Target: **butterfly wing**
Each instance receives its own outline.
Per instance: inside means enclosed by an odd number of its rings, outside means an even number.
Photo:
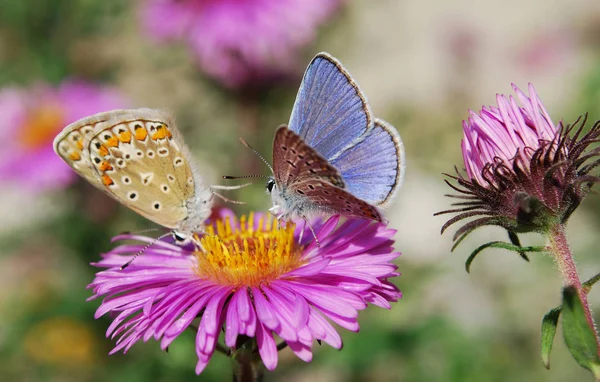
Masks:
[[[107,120],[111,118],[117,110],[112,112],[100,113],[77,121],[66,126],[55,138],[53,144],[54,151],[79,175],[98,188],[103,189],[101,179],[98,178],[91,162],[87,146],[95,134]]]
[[[306,143],[317,151],[321,156],[330,161],[345,149],[360,140],[363,134],[373,127],[373,120],[366,98],[348,72],[337,60],[326,53],[320,53],[310,63],[305,73],[297,95],[290,119],[289,128],[301,137]]]
[[[365,138],[354,146],[346,150],[331,162],[340,172],[346,185],[346,190],[355,196],[373,205],[383,205],[392,199],[402,182],[404,175],[405,161],[404,150],[401,138],[393,126],[382,120],[376,118],[374,128],[368,132]]]
[[[382,221],[382,216],[376,208],[354,196],[343,189],[344,185],[342,178],[336,168],[331,165],[312,148],[305,143],[298,135],[283,125],[276,132],[274,142],[274,159],[273,164],[276,180],[280,190],[285,194],[282,199],[290,201],[287,207],[293,209],[298,208],[305,209],[302,213],[323,211],[341,214],[349,217],[360,218]],[[285,211],[293,215],[297,211]]]
[[[362,200],[356,197],[350,193],[323,180],[319,179],[305,179],[294,183],[289,192],[295,192],[301,197],[305,198],[319,210],[324,210],[334,214],[340,214],[352,218],[368,219],[380,222],[385,220],[377,208]]]
[[[284,125],[281,125],[276,132],[273,145],[273,167],[275,179],[279,186],[288,187],[294,183],[306,178],[317,179],[323,179],[336,186],[340,187],[344,187],[344,183],[338,171],[313,149],[304,142],[302,138]]]
[[[116,114],[114,118],[106,122],[89,142],[88,148],[90,159],[97,177],[106,191],[114,198],[143,216],[163,226],[174,229],[179,227],[188,215],[187,202],[195,196],[196,179],[190,155],[178,132],[173,119],[169,114],[162,111],[149,109],[138,109]]]

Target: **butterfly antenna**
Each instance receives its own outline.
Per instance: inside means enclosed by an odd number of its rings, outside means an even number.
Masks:
[[[147,244],[140,250],[128,261],[123,265],[120,268],[120,270],[123,270],[129,266],[135,259],[158,241],[172,234],[172,232],[168,232],[166,233],[161,235],[156,238],[149,243]]]
[[[272,167],[269,163],[269,162],[265,160],[265,158],[252,147],[242,138],[240,136],[239,140],[240,138],[241,143],[252,151],[253,151],[255,155],[256,155],[268,166],[271,171],[271,173],[274,173],[274,171]]]
[[[265,178],[269,176],[263,175],[259,175],[253,174],[255,175],[237,176],[233,176],[225,175],[221,178],[226,179],[238,179],[255,178]],[[246,185],[245,183],[244,187]]]

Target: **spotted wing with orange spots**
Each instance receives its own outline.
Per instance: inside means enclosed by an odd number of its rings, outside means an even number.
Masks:
[[[64,128],[56,137],[53,143],[54,151],[75,171],[89,182],[102,190],[102,182],[97,176],[91,161],[89,153],[87,149],[89,142],[98,130],[102,128],[102,125],[114,115],[115,111],[94,115],[77,121]]]
[[[118,201],[145,217],[165,227],[175,229],[180,227],[189,215],[188,202],[194,198],[197,188],[204,187],[194,169],[190,154],[181,137],[170,114],[161,110],[147,109],[119,110],[90,117],[67,127],[55,140],[55,150],[70,166],[88,181]],[[83,139],[79,139],[82,131],[84,134]]]
[[[182,140],[170,114],[159,110],[139,109],[132,113],[120,115],[113,120],[109,120],[95,135],[89,142],[88,149],[91,161],[98,178],[113,197],[141,215],[163,226],[176,229],[188,215],[187,201],[194,197],[196,184],[189,152]]]

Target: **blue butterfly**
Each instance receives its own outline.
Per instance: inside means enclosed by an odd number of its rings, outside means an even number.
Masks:
[[[327,214],[339,214],[349,217],[370,219],[378,221],[385,221],[378,207],[388,204],[392,200],[401,184],[404,176],[405,160],[402,141],[394,127],[382,120],[373,117],[365,96],[351,76],[338,60],[327,53],[319,53],[310,63],[303,77],[290,118],[289,125],[281,125],[276,132],[273,145],[273,175],[266,183],[267,192],[271,194],[273,205],[270,211],[280,219],[302,217],[306,221],[308,216]]]

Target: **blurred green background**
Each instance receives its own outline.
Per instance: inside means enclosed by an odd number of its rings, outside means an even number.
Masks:
[[[468,110],[495,103],[495,93],[511,93],[511,81],[524,89],[532,81],[554,121],[570,122],[586,111],[593,120],[600,119],[600,7],[597,0],[557,1],[528,0],[480,1],[353,0],[345,2],[315,29],[315,37],[299,48],[284,80],[233,88],[205,74],[185,42],[158,43],[143,30],[140,10],[146,3],[113,0],[0,1],[0,89],[30,89],[42,83],[57,87],[66,80],[74,78],[116,89],[131,107],[171,108],[205,176],[215,184],[223,174],[266,174],[268,169],[237,141],[241,135],[270,160],[273,131],[287,121],[304,67],[317,52],[326,50],[341,60],[365,90],[375,114],[391,122],[402,135],[407,153],[407,175],[395,203],[387,212],[393,228],[397,229],[398,266],[403,275],[395,280],[405,296],[389,311],[373,308],[360,312],[360,334],[340,330],[344,340],[343,351],[316,345],[313,363],[305,364],[287,350],[282,351],[278,368],[266,378],[273,381],[543,381],[592,380],[569,355],[560,334],[556,338],[549,372],[538,357],[541,316],[560,303],[561,282],[550,258],[533,254],[530,264],[510,253],[489,249],[474,262],[471,275],[464,272],[464,261],[473,248],[490,240],[505,240],[504,232],[489,227],[474,234],[451,254],[451,232],[441,237],[438,231],[446,218],[431,216],[449,205],[441,173],[463,165],[460,152],[461,124]],[[151,223],[115,203],[79,179],[67,187],[30,190],[16,177],[0,178],[0,381],[139,381],[230,380],[229,360],[217,353],[202,375],[196,378],[193,334],[183,335],[163,354],[155,341],[136,344],[128,354],[107,355],[114,343],[103,336],[111,320],[92,318],[99,301],[85,302],[95,270],[88,264],[111,247],[110,238],[120,232],[152,227]],[[593,192],[569,223],[570,241],[584,280],[598,272],[600,197]],[[248,202],[237,211],[264,210],[271,205],[260,180],[251,187],[229,196]],[[0,109],[0,128],[7,143],[20,134],[5,116],[13,111]],[[0,161],[7,162],[19,154],[1,144]],[[523,237],[525,244],[542,244],[540,237]],[[591,307],[600,306],[600,295],[591,292]]]

